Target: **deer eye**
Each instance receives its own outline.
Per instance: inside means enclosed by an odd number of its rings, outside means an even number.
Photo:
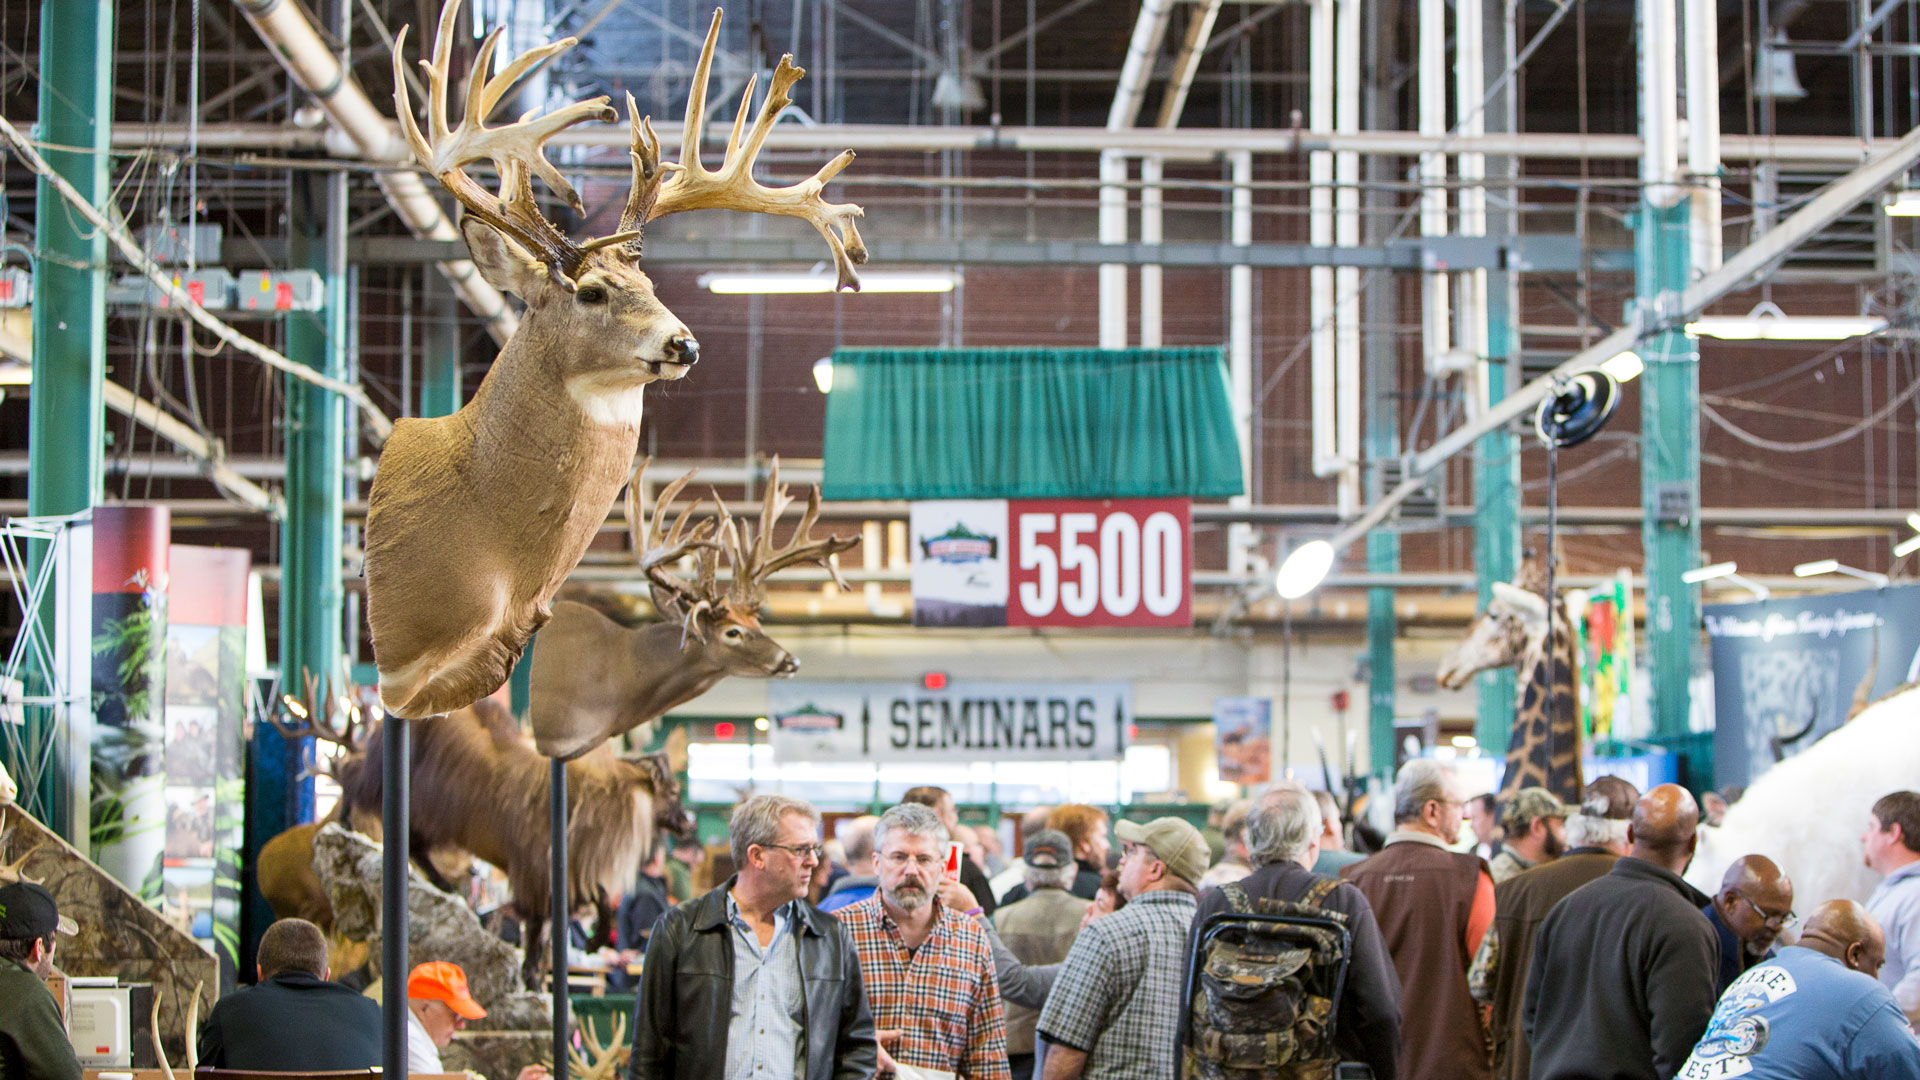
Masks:
[[[608,299],[608,291],[602,286],[587,286],[579,289],[576,294],[577,301],[588,304],[605,304]]]
[[[729,628],[724,632],[724,636],[729,640],[740,640],[743,636],[743,632],[737,628]]]

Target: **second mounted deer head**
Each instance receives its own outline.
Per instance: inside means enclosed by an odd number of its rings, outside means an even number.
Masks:
[[[768,578],[780,569],[806,563],[820,564],[844,588],[832,557],[857,545],[859,537],[810,536],[819,515],[819,491],[814,488],[801,520],[785,545],[773,545],[773,527],[793,500],[779,481],[777,459],[761,507],[759,526],[750,530],[719,507],[715,518],[692,523],[702,505],[696,500],[667,529],[668,506],[694,475],[683,476],[660,493],[650,522],[643,509],[644,461],[635,471],[628,489],[627,514],[636,559],[646,575],[661,623],[626,629],[587,605],[568,601],[558,603],[533,655],[529,720],[540,753],[569,760],[700,695],[728,676],[755,678],[791,677],[800,666],[791,653],[768,637],[759,620]],[[688,556],[694,561],[692,578],[676,575],[673,566]],[[730,572],[730,581],[719,580],[722,559]]]
[[[395,44],[396,107],[413,154],[466,209],[461,228],[479,270],[491,284],[524,300],[528,310],[471,401],[451,417],[400,420],[385,447],[369,497],[365,562],[368,614],[383,706],[398,717],[419,718],[467,706],[502,685],[532,635],[552,616],[548,603],[595,535],[633,462],[646,384],[686,377],[701,356],[696,338],[659,300],[639,264],[644,223],[670,213],[710,207],[791,216],[808,221],[828,240],[842,287],[858,288],[854,265],[867,259],[856,225],[861,207],[825,202],[821,190],[854,158],[847,150],[799,184],[771,189],[752,178],[753,164],[803,70],[783,59],[750,129],[746,124],[755,86],[751,80],[719,170],[708,170],[699,159],[707,83],[721,22],[716,10],[690,93],[680,162],[664,162],[649,120],[630,114],[632,185],[616,233],[577,243],[543,214],[532,190],[535,175],[578,212],[581,199],[544,154],[548,139],[583,120],[616,118],[605,96],[497,127],[483,120],[526,73],[576,43],[572,37],[531,49],[489,79],[499,30],[482,43],[459,125],[447,127],[447,101],[458,0],[450,0],[442,14],[431,61],[423,61],[429,92],[427,129],[416,123],[403,72],[405,28]],[[491,192],[465,170],[481,161],[491,162],[500,186]]]

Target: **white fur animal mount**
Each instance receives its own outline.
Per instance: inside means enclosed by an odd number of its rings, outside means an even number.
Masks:
[[[18,790],[17,786],[8,773],[3,764],[0,764],[0,807],[11,805],[18,796]]]
[[[1701,829],[1699,849],[1685,876],[1689,883],[1710,894],[1718,890],[1724,872],[1734,860],[1748,854],[1766,854],[1788,874],[1794,885],[1796,911],[1808,912],[1829,899],[1866,900],[1879,878],[1864,866],[1861,842],[1873,803],[1888,792],[1920,788],[1920,688],[1910,688],[1880,700],[1806,750],[1775,765],[1754,782],[1729,810],[1720,829]]]

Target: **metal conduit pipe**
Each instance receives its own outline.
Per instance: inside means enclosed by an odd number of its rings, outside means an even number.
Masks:
[[[1291,129],[1134,128],[1119,132],[1093,127],[918,127],[903,125],[779,125],[765,142],[772,151],[971,151],[1156,154],[1171,158],[1202,159],[1240,150],[1262,155],[1294,155],[1320,150],[1394,156],[1466,152],[1531,159],[1639,160],[1644,150],[1641,138],[1631,134],[1493,133],[1473,137],[1401,131],[1361,131],[1348,134],[1317,135]],[[1770,161],[1858,165],[1896,145],[1897,139],[1832,136],[1723,134],[1722,155],[1726,161]],[[238,123],[201,125],[196,143],[204,150],[322,151],[350,157],[359,150],[336,133],[270,124]],[[189,139],[185,124],[115,124],[113,146],[130,149],[186,148]],[[618,129],[576,128],[557,134],[547,145],[626,151],[629,137]],[[682,128],[678,121],[654,125],[664,144],[677,143]],[[388,138],[397,139],[397,126],[388,123]]]
[[[1722,213],[1717,6],[1715,0],[1686,0],[1684,35],[1686,52],[1687,148],[1689,172],[1697,179],[1692,192],[1690,240],[1692,269],[1696,276],[1717,268],[1722,259]]]
[[[1334,324],[1334,268],[1318,265],[1309,270],[1309,339],[1312,469],[1316,477],[1330,477],[1341,469],[1337,448],[1336,389],[1336,332]],[[1332,134],[1335,116],[1335,16],[1333,0],[1315,0],[1309,14],[1309,89],[1308,130],[1318,137]],[[1334,155],[1328,150],[1316,150],[1309,155],[1309,243],[1319,248],[1334,244]]]
[[[376,163],[411,163],[412,157],[394,122],[373,104],[340,64],[300,7],[287,0],[234,0],[244,17],[280,60],[296,83],[319,103],[337,127],[350,139],[358,156]],[[399,218],[416,237],[437,240],[459,240],[461,235],[416,171],[409,168],[378,172],[376,182]],[[470,260],[456,260],[435,264],[472,312],[484,319],[495,340],[504,344],[517,327],[517,317],[503,295],[482,279]],[[211,146],[208,131],[217,126],[208,124],[195,132],[199,146]]]
[[[1361,276],[1358,267],[1341,267],[1334,269],[1335,319],[1335,451],[1340,463],[1336,493],[1337,506],[1343,518],[1357,512],[1361,498]],[[1361,121],[1361,0],[1337,0],[1335,19],[1336,53],[1334,127],[1338,135],[1359,132]],[[1349,150],[1335,153],[1335,242],[1342,248],[1358,248],[1361,236],[1359,155]]]

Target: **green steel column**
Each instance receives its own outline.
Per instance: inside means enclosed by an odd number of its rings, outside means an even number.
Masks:
[[[88,230],[49,181],[41,177],[36,188],[32,387],[30,400],[28,514],[38,516],[76,513],[97,503],[101,492],[103,443],[104,303],[107,264],[105,238]],[[109,193],[109,142],[112,117],[113,4],[43,0],[40,27],[40,81],[36,133],[48,162],[92,204],[99,206]],[[58,747],[36,793],[51,829],[86,850],[87,821],[71,819],[76,778],[88,764],[70,748]],[[59,734],[46,710],[29,710],[24,745],[39,748]],[[50,634],[55,624],[51,602],[39,613]],[[21,801],[31,804],[34,793],[23,793]]]
[[[1520,483],[1519,478],[1519,438],[1512,431],[1498,430],[1481,438],[1475,447],[1475,515],[1474,560],[1479,607],[1483,612],[1492,597],[1492,583],[1512,581],[1518,568]],[[1509,666],[1481,672],[1477,678],[1478,700],[1475,736],[1484,753],[1498,757],[1505,755],[1516,712],[1516,675]],[[1512,306],[1510,302],[1510,274],[1489,271],[1488,365],[1489,404],[1505,398],[1512,367]]]
[[[284,687],[299,694],[308,672],[341,690],[343,641],[342,542],[346,407],[341,396],[299,380],[286,379],[286,516],[282,525],[279,666]],[[346,378],[348,343],[345,246],[346,175],[295,172],[290,220],[290,264],[322,274],[325,300],[320,311],[288,314],[287,353],[292,359],[336,378]],[[260,846],[284,829],[314,818],[313,781],[300,775],[300,751],[263,722],[254,729],[247,790],[246,861],[247,888],[243,902],[243,971],[252,963],[253,948],[274,917],[252,876]]]
[[[1398,325],[1398,285],[1389,274],[1370,277],[1363,294],[1363,363],[1365,367],[1365,452],[1369,465],[1366,496],[1370,503],[1385,494],[1382,467],[1401,453],[1398,416],[1399,344],[1394,335],[1369,329]],[[1369,680],[1367,704],[1368,773],[1391,777],[1395,756],[1397,614],[1394,589],[1379,588],[1368,591],[1368,632]],[[1393,130],[1401,124],[1394,90],[1393,56],[1396,46],[1394,0],[1370,0],[1361,15],[1381,31],[1365,35],[1363,46],[1363,123],[1370,130]],[[1370,184],[1362,196],[1368,212],[1362,221],[1366,243],[1385,244],[1399,197],[1391,191],[1391,182],[1397,179],[1395,163],[1383,156],[1370,156],[1362,160],[1363,175]],[[1375,529],[1367,538],[1368,572],[1391,573],[1400,570],[1399,534]],[[1360,772],[1360,762],[1351,761],[1346,768]]]
[[[1700,550],[1699,503],[1698,349],[1695,340],[1677,328],[1648,338],[1641,352],[1647,369],[1640,381],[1642,408],[1642,497],[1647,649],[1650,660],[1652,731],[1656,736],[1680,735],[1688,730],[1692,660],[1699,618],[1697,595],[1681,576],[1697,565]],[[1689,273],[1689,204],[1684,200],[1668,209],[1643,201],[1635,238],[1637,298],[1643,308],[1654,306],[1660,293],[1685,289]]]
[[[449,416],[461,407],[463,400],[458,300],[443,276],[431,268],[425,276],[426,282],[424,307],[426,315],[421,335],[423,350],[421,390],[418,415],[422,417]]]

